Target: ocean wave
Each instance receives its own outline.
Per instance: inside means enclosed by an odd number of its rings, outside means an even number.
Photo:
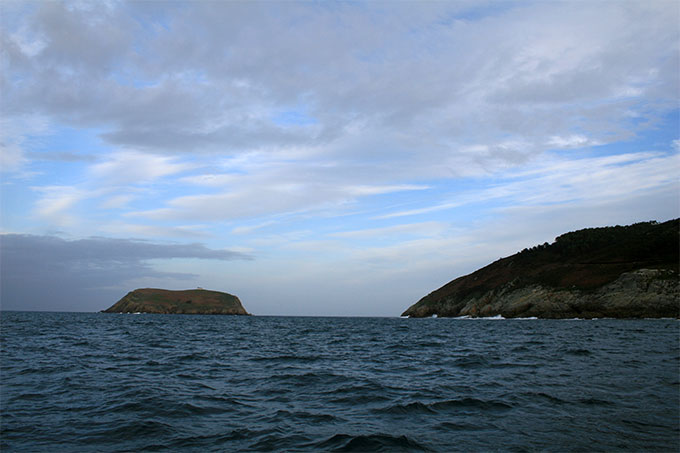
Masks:
[[[373,451],[377,452],[384,451],[390,452],[405,451],[433,451],[427,446],[404,435],[397,436],[386,434],[353,435],[345,434],[336,434],[331,437],[321,442],[314,444],[314,447],[320,449],[327,451],[340,452],[349,451],[366,452]]]
[[[470,423],[452,422],[443,422],[436,426],[437,429],[447,432],[452,431],[467,431],[465,432],[480,430],[485,429],[478,424]]]
[[[416,401],[404,404],[395,404],[373,410],[377,413],[399,414],[400,415],[404,414],[421,413],[430,413],[434,414],[436,411],[431,408],[430,405]]]
[[[310,436],[299,434],[292,434],[280,428],[273,429],[254,438],[254,442],[250,442],[246,450],[255,451],[281,451],[290,450],[290,445],[300,445],[311,442]]]
[[[582,348],[571,348],[564,351],[568,354],[579,356],[589,356],[593,354],[590,350]]]
[[[96,429],[87,435],[79,438],[79,442],[83,444],[89,444],[102,442],[107,443],[114,443],[122,440],[134,438],[157,438],[170,437],[175,434],[175,428],[170,424],[154,420],[134,420],[117,424],[109,428],[100,429]]]
[[[404,404],[396,404],[374,410],[375,412],[402,415],[420,413],[428,413],[433,414],[437,413],[473,410],[492,411],[502,411],[509,410],[513,408],[511,404],[501,401],[489,401],[476,398],[468,397],[464,398],[424,403],[417,401]]]
[[[487,367],[490,363],[488,358],[485,356],[477,354],[468,354],[468,355],[458,358],[454,361],[454,365],[460,368],[474,368]]]
[[[148,445],[143,450],[149,450],[170,451],[180,449],[189,449],[194,450],[198,448],[203,448],[207,451],[223,446],[227,446],[236,442],[243,441],[255,438],[259,433],[244,428],[242,429],[235,429],[225,433],[222,432],[214,434],[184,436],[176,435],[174,439],[166,443]]]
[[[306,363],[319,361],[323,358],[318,355],[302,355],[282,354],[284,355],[265,356],[255,357],[248,359],[255,362],[264,362],[273,363],[278,362],[285,363],[306,362]]]
[[[292,420],[297,422],[310,423],[335,423],[344,421],[344,419],[331,414],[321,413],[315,413],[304,411],[292,411],[281,409],[276,412],[275,417],[287,420]]]

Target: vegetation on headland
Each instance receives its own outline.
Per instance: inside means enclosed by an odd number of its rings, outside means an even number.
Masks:
[[[424,297],[402,314],[414,317],[441,316],[491,316],[520,317],[531,316],[553,318],[586,317],[679,317],[680,313],[678,274],[680,242],[680,218],[662,223],[646,222],[625,226],[584,229],[560,235],[552,244],[544,243],[495,262],[471,274],[454,280]]]
[[[237,296],[222,292],[200,289],[174,291],[161,289],[145,288],[131,291],[111,307],[102,311],[106,313],[148,313],[171,314],[213,314],[248,315]]]

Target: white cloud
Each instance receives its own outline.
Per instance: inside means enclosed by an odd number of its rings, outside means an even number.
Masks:
[[[427,190],[429,186],[408,184],[392,185],[335,185],[332,181],[326,182],[321,175],[295,175],[295,168],[285,167],[274,173],[249,177],[241,176],[237,184],[230,186],[227,192],[176,197],[168,202],[167,206],[153,210],[137,212],[129,215],[145,217],[152,219],[186,219],[225,220],[251,218],[256,216],[277,215],[335,208],[337,214],[348,204],[364,196],[389,194],[396,192]]]
[[[636,126],[626,120],[623,110],[646,111],[646,106],[674,96],[677,54],[671,44],[679,37],[672,3],[568,3],[543,4],[514,4],[473,21],[464,15],[474,4],[405,4],[387,11],[377,5],[351,5],[330,9],[314,4],[194,4],[186,8],[167,4],[161,9],[164,26],[147,35],[132,18],[148,16],[147,8],[138,4],[116,4],[87,11],[50,4],[39,7],[32,26],[47,45],[39,52],[19,51],[23,59],[10,58],[11,68],[19,70],[23,61],[31,61],[35,68],[6,101],[16,109],[35,108],[64,122],[104,126],[111,131],[103,136],[112,143],[159,152],[176,151],[244,153],[267,147],[283,148],[333,142],[357,131],[361,140],[383,137],[387,148],[395,149],[402,142],[422,150],[436,143],[450,143],[437,151],[440,156],[471,142],[492,143],[505,139],[544,143],[552,137],[584,136],[589,143],[606,141],[614,128],[621,132]],[[312,128],[281,128],[270,120],[278,112],[302,109],[319,124]],[[594,105],[612,105],[607,122],[602,122]],[[47,68],[56,68],[60,88],[55,91],[54,74]],[[6,38],[19,43],[16,30]],[[255,36],[248,28],[254,23],[259,31]],[[636,99],[622,108],[616,102]],[[113,77],[92,77],[103,72]],[[442,17],[455,18],[443,24]]]
[[[568,136],[553,136],[548,140],[547,145],[551,147],[560,148],[576,148],[588,146],[595,146],[601,143],[597,141],[590,141],[587,137],[577,134]]]
[[[125,207],[132,201],[137,197],[131,194],[125,194],[123,195],[116,195],[102,201],[98,206],[102,209],[119,209]]]
[[[138,186],[145,186],[161,178],[193,168],[193,164],[176,163],[175,159],[164,156],[156,156],[133,152],[121,152],[110,155],[104,160],[89,167],[83,179],[70,185],[56,185],[34,186],[30,188],[41,195],[35,203],[33,213],[53,226],[64,227],[81,228],[92,220],[93,211],[83,214],[84,202],[95,201],[94,208],[101,211],[126,209],[128,204],[142,195]],[[102,225],[102,230],[106,230],[106,225]]]
[[[653,152],[631,154],[569,160],[565,158],[547,158],[537,164],[533,170],[533,177],[517,180],[490,190],[489,195],[498,195],[510,197],[513,203],[524,205],[598,200],[603,201],[629,197],[647,190],[678,186],[677,176],[680,172],[680,161],[677,156]],[[517,172],[520,177],[532,170]]]
[[[231,174],[200,174],[196,175],[193,175],[180,178],[179,181],[183,183],[196,185],[210,187],[222,187],[237,182],[239,178],[239,175]]]
[[[253,225],[246,225],[233,228],[231,231],[232,234],[241,235],[253,233],[255,231],[264,228],[268,226],[274,225],[277,223],[274,221],[266,221]]]
[[[16,171],[23,167],[27,160],[21,147],[16,143],[4,143],[0,143],[0,169],[4,172],[11,172]]]
[[[352,186],[345,189],[346,192],[351,195],[356,196],[375,195],[406,191],[423,190],[429,189],[429,186],[419,185],[410,185],[404,184],[402,185],[369,186],[368,185]]]
[[[476,196],[469,196],[465,197],[462,197],[457,201],[446,202],[426,207],[399,211],[373,217],[376,219],[388,219],[398,217],[417,215],[456,208],[471,202],[480,200],[480,198]]]
[[[421,222],[419,223],[404,224],[385,227],[338,232],[330,234],[331,237],[344,238],[360,238],[364,239],[369,238],[383,238],[391,236],[409,235],[426,236],[436,236],[444,232],[448,228],[442,222]]]
[[[169,227],[156,225],[136,224],[124,223],[119,221],[115,221],[100,228],[104,233],[118,237],[162,238],[173,237],[180,237],[184,238],[195,237],[205,238],[211,236],[205,231],[206,225],[181,225]]]
[[[129,215],[158,220],[168,220],[189,219],[205,221],[214,221],[240,219],[277,214],[287,213],[323,207],[329,200],[326,188],[300,183],[281,183],[259,187],[253,184],[225,193],[182,196],[170,200],[165,207],[152,210],[130,213]]]
[[[461,207],[473,203],[482,203],[502,200],[505,206],[519,206],[584,202],[597,202],[613,201],[636,195],[644,191],[672,187],[679,188],[677,175],[680,174],[680,159],[677,154],[669,154],[654,152],[641,152],[629,154],[575,159],[553,155],[547,155],[518,170],[504,172],[497,177],[506,181],[493,183],[488,187],[478,191],[457,193],[454,198],[437,204],[413,209],[397,211],[375,217],[381,219],[419,215]]]
[[[92,165],[90,169],[91,177],[97,180],[101,185],[141,185],[150,183],[157,179],[185,171],[193,167],[193,164],[177,163],[176,159],[164,156],[152,155],[131,151],[124,151],[110,154],[105,161]]]
[[[11,117],[2,113],[0,116],[0,172],[7,173],[25,173],[24,167],[29,163],[26,147],[27,137],[42,137],[48,135],[51,130],[47,119],[39,115],[21,115],[17,117]]]
[[[36,202],[34,210],[35,214],[45,219],[53,225],[61,227],[66,227],[73,226],[77,223],[77,219],[69,212],[77,203],[89,197],[88,193],[71,186],[46,186],[42,187],[34,187],[33,189],[41,194],[41,198]]]

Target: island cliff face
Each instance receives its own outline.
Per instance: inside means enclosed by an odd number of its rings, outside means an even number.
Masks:
[[[161,289],[145,288],[135,290],[130,292],[111,307],[102,311],[106,313],[148,313],[171,314],[215,314],[238,315],[248,315],[237,296],[221,292],[199,289],[174,291]]]
[[[680,281],[678,271],[680,259],[680,219],[675,219],[664,223],[648,222],[631,225],[580,230],[559,236],[553,244],[544,244],[497,261],[471,274],[454,280],[426,296],[406,310],[401,316],[418,317],[440,316],[445,317],[488,317],[492,316],[554,318],[633,318],[680,317]]]

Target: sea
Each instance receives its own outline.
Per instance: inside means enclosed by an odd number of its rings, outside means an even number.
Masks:
[[[0,312],[0,452],[278,451],[437,451],[442,452],[623,451],[676,452],[680,450],[680,321],[673,319],[645,320],[431,319],[121,314],[19,312]]]

